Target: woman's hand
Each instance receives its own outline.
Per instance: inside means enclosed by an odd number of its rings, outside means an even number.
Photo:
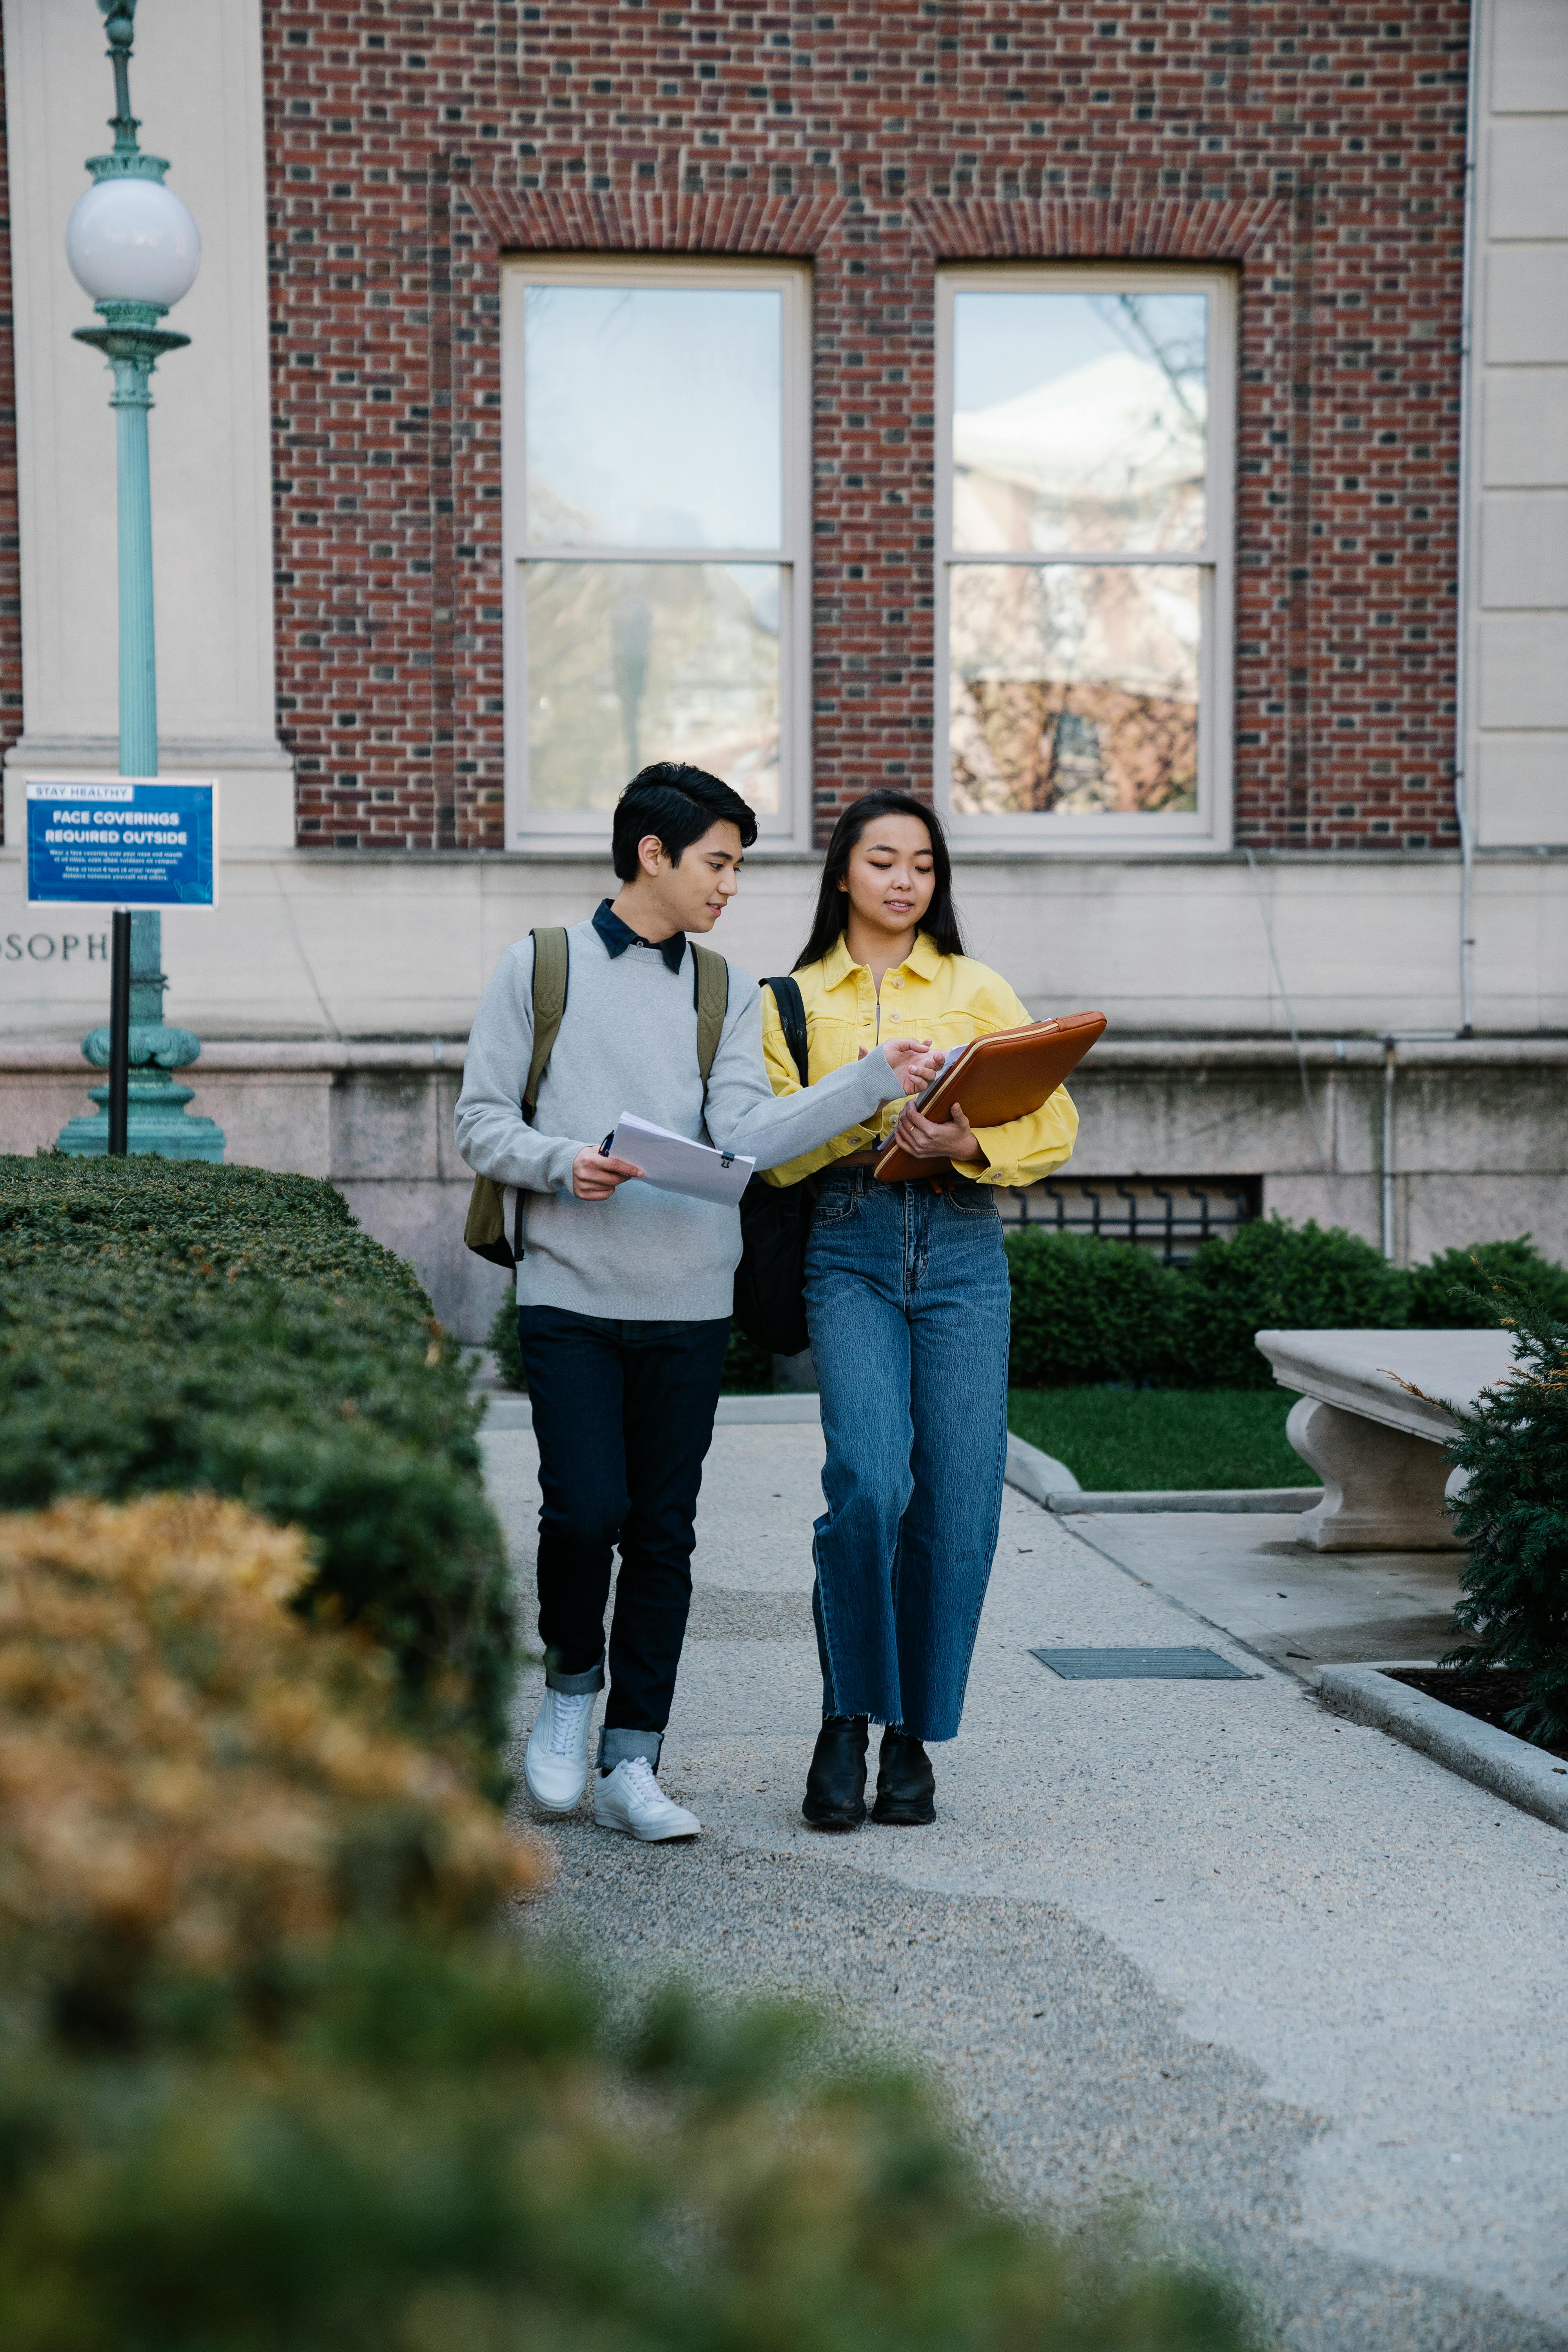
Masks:
[[[897,1143],[910,1156],[922,1160],[948,1160],[957,1163],[987,1165],[986,1155],[977,1142],[961,1106],[954,1103],[947,1120],[934,1122],[923,1117],[911,1104],[906,1105],[894,1132]]]
[[[573,1192],[578,1199],[591,1202],[609,1199],[622,1182],[642,1176],[642,1170],[633,1164],[594,1150],[584,1150],[577,1154],[573,1164]]]
[[[917,1095],[936,1076],[942,1065],[942,1055],[932,1052],[931,1041],[907,1038],[884,1041],[879,1049],[894,1074],[900,1077],[906,1096]]]

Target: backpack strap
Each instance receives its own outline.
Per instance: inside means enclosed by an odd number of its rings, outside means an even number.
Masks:
[[[785,1043],[791,1054],[803,1088],[809,1087],[809,1038],[804,998],[798,982],[792,976],[768,978],[762,984],[773,993]]]
[[[699,1066],[705,1097],[728,1006],[729,973],[725,958],[691,941],[694,1005],[697,1017],[697,1047]]]
[[[532,980],[533,1040],[531,1064],[522,1100],[523,1118],[531,1123],[537,1108],[537,1097],[565,1011],[569,980],[569,950],[565,928],[552,927],[533,931],[534,955]]]

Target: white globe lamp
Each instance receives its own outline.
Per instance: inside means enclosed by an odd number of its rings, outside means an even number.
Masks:
[[[183,299],[195,280],[201,259],[201,239],[195,219],[184,201],[158,179],[118,173],[99,180],[76,202],[67,228],[67,254],[72,271],[86,293],[96,301],[132,301],[149,303],[166,310]]]

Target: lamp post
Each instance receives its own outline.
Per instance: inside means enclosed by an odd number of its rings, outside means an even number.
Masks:
[[[75,331],[76,338],[103,352],[112,372],[117,435],[120,772],[124,777],[156,776],[158,768],[153,588],[148,428],[151,375],[160,356],[188,344],[190,337],[161,325],[169,309],[191,289],[201,260],[200,236],[189,209],[163,182],[168,162],[140,151],[128,89],[136,0],[100,0],[116,84],[113,151],[87,160],[94,182],[73,209],[67,233],[67,258],[103,323]],[[214,1121],[185,1113],[195,1090],[174,1083],[170,1074],[197,1059],[201,1044],[191,1031],[163,1025],[160,915],[154,910],[115,914],[115,970],[124,974],[129,946],[129,987],[120,995],[118,1022],[89,1033],[81,1050],[89,1064],[110,1070],[111,1084],[89,1089],[100,1110],[69,1121],[59,1136],[61,1149],[80,1155],[153,1151],[174,1158],[222,1160],[225,1137]]]

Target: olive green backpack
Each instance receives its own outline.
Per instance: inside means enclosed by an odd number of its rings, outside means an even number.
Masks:
[[[567,930],[554,927],[533,931],[534,959],[532,980],[533,1046],[521,1107],[524,1121],[533,1122],[540,1086],[565,1012],[569,977]],[[523,1255],[521,1234],[523,1193],[519,1191],[512,1234],[509,1242],[505,1228],[503,1188],[490,1178],[479,1174],[474,1179],[464,1230],[464,1244],[473,1253],[503,1267],[513,1268]],[[723,957],[693,942],[693,996],[696,1013],[698,1061],[705,1095],[728,1004],[728,966]]]

